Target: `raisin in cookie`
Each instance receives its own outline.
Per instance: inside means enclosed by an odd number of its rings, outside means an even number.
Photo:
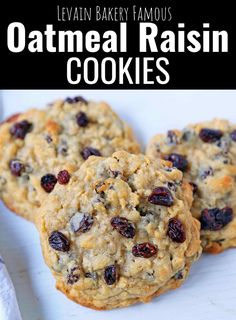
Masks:
[[[97,157],[90,157],[72,177],[67,185],[57,184],[52,193],[46,196],[39,210],[37,225],[41,236],[41,242],[45,260],[55,276],[57,288],[63,292],[71,299],[85,306],[97,309],[109,309],[126,306],[139,302],[148,302],[154,297],[168,290],[179,287],[187,277],[191,265],[199,256],[201,252],[200,239],[200,223],[191,216],[190,208],[192,201],[192,193],[190,184],[182,182],[182,173],[166,161],[153,162],[143,155],[132,155],[124,151],[120,151],[107,158]]]
[[[182,131],[174,130],[168,131],[167,134],[161,134],[154,137],[150,142],[147,148],[147,154],[154,159],[160,157],[168,160],[172,162],[174,166],[183,171],[186,178],[192,185],[194,196],[193,208],[192,209],[193,216],[199,219],[201,223],[201,234],[202,244],[205,250],[212,253],[218,253],[230,247],[236,247],[236,125],[232,125],[228,121],[216,119],[212,121],[189,126]]]
[[[96,103],[84,100],[81,96],[72,99],[68,98],[64,101],[58,101],[49,106],[44,110],[32,109],[21,114],[15,115],[4,122],[0,127],[0,197],[8,207],[20,215],[30,220],[34,221],[34,209],[40,205],[40,192],[51,192],[56,183],[60,182],[60,178],[56,175],[63,170],[67,170],[69,174],[76,170],[90,155],[104,156],[108,156],[117,150],[122,149],[135,153],[139,152],[139,147],[133,136],[131,129],[115,114],[107,104],[103,103]]]

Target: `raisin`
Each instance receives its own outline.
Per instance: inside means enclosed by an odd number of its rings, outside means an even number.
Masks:
[[[176,134],[173,130],[169,130],[167,133],[167,135],[168,143],[172,145],[176,145],[178,142],[178,138]]]
[[[150,258],[151,257],[157,254],[157,249],[153,244],[146,242],[145,243],[137,244],[132,248],[132,254],[136,257]]]
[[[71,285],[75,283],[79,280],[79,275],[75,275],[72,273],[70,274],[68,274],[67,279],[67,283]]]
[[[52,141],[53,141],[50,135],[46,135],[45,138],[45,139],[49,145]]]
[[[230,147],[230,142],[227,138],[223,138],[217,142],[216,145],[220,148],[221,148],[223,154],[226,155],[228,154]]]
[[[193,195],[194,195],[198,192],[198,188],[197,184],[193,183],[194,182],[189,182],[190,186],[191,184]]]
[[[90,230],[92,226],[94,221],[92,216],[89,214],[85,214],[78,212],[80,213],[77,213],[72,217],[70,222],[71,228],[73,232],[80,232],[84,233]]]
[[[104,190],[106,190],[106,186],[104,182],[102,181],[98,183],[97,183],[95,187],[95,189],[94,187],[96,193],[99,194],[103,196],[105,195]]]
[[[225,164],[231,164],[232,163],[230,159],[224,159],[223,162]]]
[[[155,278],[154,274],[155,276],[155,271],[154,270],[151,272],[147,272],[146,271],[145,276],[148,281],[154,281],[154,276]]]
[[[96,156],[101,156],[101,154],[99,150],[95,148],[91,147],[86,147],[82,150],[81,154],[84,160],[88,159],[89,157],[93,155]]]
[[[135,228],[133,224],[129,222],[126,218],[117,216],[111,219],[111,223],[112,227],[118,231],[121,235],[127,238],[133,238],[135,235]]]
[[[85,215],[84,216],[81,222],[80,221],[80,225],[78,231],[82,231],[80,232],[84,233],[90,230],[93,224],[93,217],[91,215],[87,214]]]
[[[148,215],[153,215],[154,213],[154,212],[146,208],[146,206],[138,206],[137,205],[136,210],[139,212],[140,216],[144,217]]]
[[[49,244],[53,249],[58,251],[65,252],[69,251],[70,247],[70,243],[67,237],[62,233],[58,231],[53,231],[49,237],[48,242],[49,240]]]
[[[176,190],[176,185],[172,182],[168,182],[167,185],[168,189],[169,189],[175,192]]]
[[[216,231],[221,229],[233,220],[233,212],[232,208],[228,207],[226,207],[221,209],[217,208],[207,209],[207,208],[202,211],[200,219],[201,225],[201,229],[206,230]]]
[[[68,153],[68,146],[66,141],[64,140],[62,140],[59,144],[57,149],[58,153],[64,156],[66,156]]]
[[[202,141],[208,143],[213,143],[219,140],[223,136],[223,132],[220,130],[211,129],[207,128],[204,128],[200,130],[199,136]]]
[[[76,119],[78,126],[82,127],[86,127],[88,124],[89,123],[88,118],[86,114],[87,113],[81,112],[80,112],[76,115]]]
[[[104,275],[105,283],[106,281],[107,285],[112,285],[116,282],[118,275],[117,267],[114,265],[110,265],[105,268]]]
[[[194,135],[194,132],[186,129],[183,131],[182,138],[182,140],[186,142],[191,141],[189,140],[193,139]]]
[[[87,100],[86,100],[81,96],[77,96],[73,98],[67,97],[65,100],[65,102],[71,104],[80,102],[84,104],[88,104]]]
[[[98,276],[96,272],[87,272],[84,274],[85,278],[89,278],[95,280],[96,280]]]
[[[55,175],[51,174],[48,174],[44,175],[41,179],[41,185],[44,190],[48,193],[49,193],[53,190],[55,185],[56,185],[57,181],[57,177],[56,179]]]
[[[176,153],[172,153],[166,156],[165,155],[165,160],[172,162],[173,166],[182,171],[183,172],[185,172],[188,168],[188,162],[186,158],[182,155]]]
[[[80,276],[78,273],[78,269],[79,268],[75,267],[71,269],[67,276],[67,283],[71,285],[75,283],[79,280]]]
[[[63,170],[59,172],[57,176],[57,179],[59,183],[60,184],[65,185],[63,184],[68,184],[70,180],[70,175],[68,171],[67,170]]]
[[[168,223],[168,227],[167,234],[173,241],[179,243],[183,243],[186,239],[186,237],[184,227],[181,221],[175,218],[171,218]]]
[[[29,133],[32,129],[32,124],[26,120],[25,120],[18,122],[13,125],[10,129],[10,131],[11,135],[15,137],[15,138],[24,139],[27,133]]]
[[[231,139],[236,142],[236,130],[235,130],[231,132],[230,135]]]
[[[180,271],[176,273],[173,278],[176,280],[182,280],[183,279],[183,275],[182,271]]]
[[[169,207],[173,205],[174,200],[172,195],[170,191],[165,187],[156,187],[149,196],[148,199],[149,202],[156,205],[160,205]]]
[[[9,166],[12,176],[13,175],[17,177],[21,176],[21,174],[25,171],[25,167],[23,163],[20,161],[16,159],[14,159],[10,161]]]
[[[167,185],[168,189],[174,192],[176,192],[179,185],[180,187],[182,183],[181,181],[176,181],[174,182],[167,182]]]
[[[210,167],[206,169],[202,169],[200,172],[200,176],[203,180],[207,178],[209,176],[213,176],[214,173],[212,167]]]
[[[121,176],[121,172],[119,171],[114,170],[116,171],[114,171],[110,169],[111,175],[112,178],[116,178],[120,176]]]

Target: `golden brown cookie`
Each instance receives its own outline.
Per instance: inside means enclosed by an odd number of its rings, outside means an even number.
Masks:
[[[226,120],[215,119],[215,120],[188,126],[183,131],[175,130],[171,130],[164,134],[156,135],[150,142],[147,148],[147,154],[154,159],[161,157],[172,162],[174,166],[183,171],[186,179],[192,184],[194,195],[194,199],[192,211],[194,217],[198,218],[201,223],[201,237],[203,248],[207,251],[213,253],[218,253],[230,247],[236,247],[236,125],[231,124]]]
[[[111,155],[114,151],[122,149],[136,153],[140,151],[138,144],[135,140],[131,130],[112,110],[107,104],[87,101],[81,97],[76,97],[72,99],[68,98],[64,101],[57,101],[43,110],[33,109],[9,118],[0,126],[0,197],[9,208],[24,217],[30,220],[34,220],[35,209],[40,205],[40,192],[51,192],[55,184],[58,180],[58,175],[60,171],[67,170],[70,174],[79,168],[82,163],[91,155],[98,155],[107,156]]]
[[[143,155],[132,155],[124,151],[120,151],[107,158],[99,157],[90,157],[71,178],[67,185],[56,184],[52,192],[44,197],[43,203],[39,211],[37,224],[41,237],[41,241],[44,257],[56,280],[56,286],[71,299],[85,306],[96,309],[110,309],[118,307],[123,307],[139,302],[148,302],[154,297],[168,290],[177,288],[183,283],[187,276],[191,265],[201,254],[199,223],[191,214],[189,209],[192,202],[192,191],[190,185],[182,181],[182,173],[165,161],[152,161]]]

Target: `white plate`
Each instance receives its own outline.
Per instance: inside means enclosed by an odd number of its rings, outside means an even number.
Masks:
[[[140,304],[128,308],[110,311],[94,311],[80,306],[67,299],[54,288],[54,280],[44,263],[41,255],[38,234],[32,224],[16,216],[0,205],[0,251],[4,258],[16,289],[17,296],[22,314],[24,320],[112,320],[124,319],[137,320],[145,319],[172,320],[236,320],[236,248],[216,256],[204,255],[193,267],[189,278],[181,288],[163,295],[148,304]],[[157,132],[163,132],[171,128],[181,128],[188,123],[206,120],[215,117],[224,117],[236,122],[236,91],[108,91],[79,90],[75,91],[3,91],[4,116],[9,115],[14,112],[18,112],[33,106],[39,107],[56,98],[76,95],[80,94],[89,99],[102,100],[108,101],[120,115],[124,119],[132,125],[137,136],[143,145]]]

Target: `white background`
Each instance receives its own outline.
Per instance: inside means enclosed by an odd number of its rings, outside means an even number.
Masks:
[[[0,204],[0,251],[4,258],[16,289],[19,304],[24,320],[115,320],[121,319],[138,320],[150,319],[163,320],[236,320],[236,249],[231,249],[217,256],[205,255],[193,266],[189,278],[181,288],[163,295],[150,303],[112,311],[94,311],[77,305],[66,298],[54,288],[54,280],[42,259],[38,235],[34,226],[30,223],[11,213]],[[206,120],[216,117],[226,118],[236,123],[236,91],[124,91],[106,90],[56,91],[42,91],[2,91],[2,101],[0,101],[0,118],[26,109],[30,107],[42,107],[47,103],[55,99],[69,96],[82,95],[88,99],[103,100],[109,102],[121,117],[133,126],[136,135],[143,147],[156,132],[164,132],[169,129],[184,127],[188,123]]]

